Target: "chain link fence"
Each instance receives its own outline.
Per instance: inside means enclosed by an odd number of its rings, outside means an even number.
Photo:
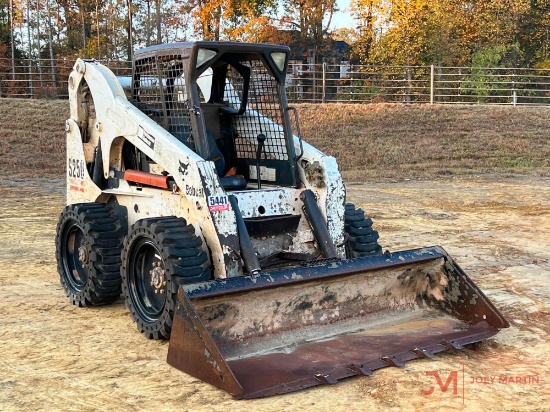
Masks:
[[[317,65],[301,63],[291,63],[288,70],[287,85],[288,100],[292,103],[376,103],[380,102],[399,103],[540,105],[550,105],[550,69],[497,68],[420,66],[362,66],[347,64],[331,65],[326,63]],[[75,61],[68,59],[15,60],[0,58],[0,96],[26,98],[67,98],[67,79]],[[118,76],[131,77],[131,61],[102,61]]]

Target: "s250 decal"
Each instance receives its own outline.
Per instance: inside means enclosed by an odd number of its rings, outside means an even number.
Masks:
[[[68,162],[67,169],[69,178],[70,177],[82,179],[85,177],[86,165],[84,160],[81,160],[72,158],[68,158]]]

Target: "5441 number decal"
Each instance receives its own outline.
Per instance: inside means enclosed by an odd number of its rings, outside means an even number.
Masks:
[[[208,196],[208,206],[210,211],[213,212],[224,211],[229,210],[229,203],[228,196],[224,195],[219,195],[221,196]]]

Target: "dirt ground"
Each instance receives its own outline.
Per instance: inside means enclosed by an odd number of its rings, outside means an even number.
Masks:
[[[373,216],[384,248],[395,250],[438,244],[445,248],[505,315],[512,326],[487,342],[470,349],[439,355],[433,360],[419,360],[407,363],[405,368],[385,368],[368,377],[349,378],[333,386],[322,386],[282,396],[250,401],[235,401],[228,394],[170,367],[165,361],[168,346],[167,342],[149,341],[138,333],[122,300],[109,307],[79,309],[69,304],[58,281],[54,251],[54,235],[57,218],[64,205],[64,180],[43,179],[10,181],[0,179],[0,376],[0,411],[74,410],[78,411],[115,410],[261,411],[348,410],[547,410],[550,397],[550,235],[550,178],[532,177],[491,177],[484,176],[427,181],[386,182],[348,186],[348,198]],[[448,377],[456,376],[457,391],[455,395],[453,379],[445,393],[427,372],[436,371],[444,384]],[[434,386],[431,396],[420,393]]]

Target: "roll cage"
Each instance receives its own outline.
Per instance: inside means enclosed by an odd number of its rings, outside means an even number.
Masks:
[[[136,105],[181,141],[205,159],[214,161],[218,174],[223,177],[228,173],[238,174],[244,178],[250,188],[257,180],[259,167],[262,184],[297,187],[298,183],[295,150],[284,85],[288,61],[289,49],[284,46],[222,42],[193,42],[189,43],[175,43],[151,47],[135,52],[132,86],[132,98]],[[265,136],[265,142],[260,143],[258,136]]]

